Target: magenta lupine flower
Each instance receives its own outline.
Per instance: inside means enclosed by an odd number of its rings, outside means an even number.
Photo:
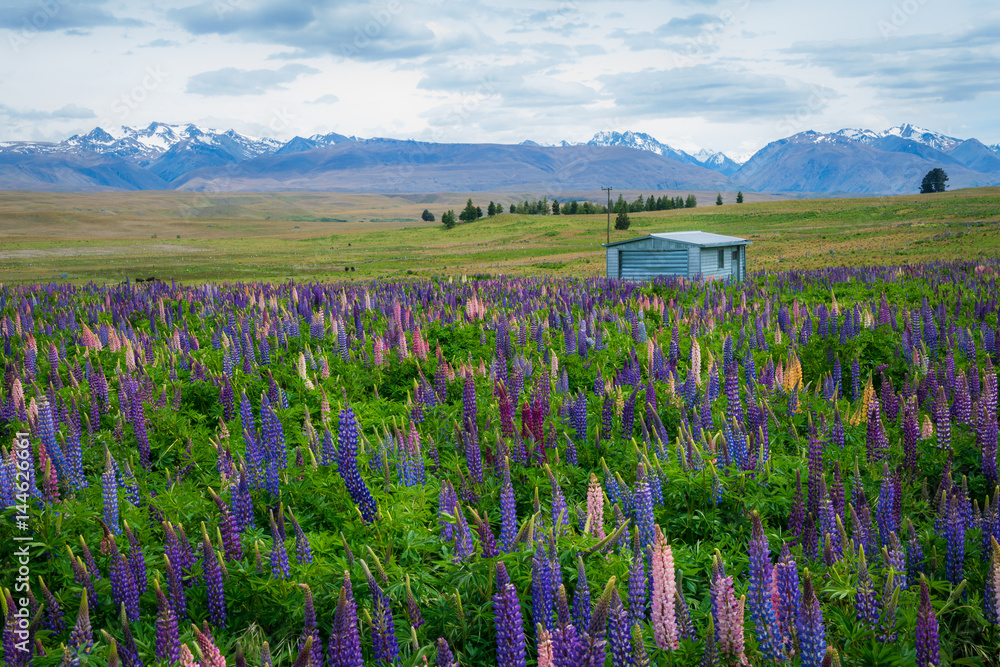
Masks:
[[[496,639],[496,664],[500,667],[524,667],[526,659],[525,641],[522,612],[515,587],[509,580],[503,562],[499,562],[497,568],[497,592],[493,597]]]
[[[744,614],[745,596],[737,599],[734,592],[732,576],[719,576],[713,581],[712,588],[713,603],[718,612],[718,620],[716,631],[719,653],[740,664],[747,664],[745,655],[743,622]]]
[[[920,587],[920,600],[917,614],[915,635],[916,641],[916,662],[919,667],[935,667],[941,665],[940,640],[939,641],[938,623],[935,612],[930,600],[929,590],[926,579],[921,574]]]
[[[209,633],[207,625],[203,628],[204,632],[195,625],[192,624],[192,628],[195,635],[196,643],[196,648],[202,667],[226,667],[226,660],[216,646],[212,637]]]
[[[816,596],[808,569],[806,569],[804,578],[802,607],[796,625],[802,667],[819,667],[826,652],[825,630],[819,602]]]
[[[284,542],[279,533],[275,520],[273,511],[269,511],[269,516],[272,540],[272,548],[270,558],[272,577],[281,579],[290,577],[290,572],[287,552],[285,548]]]
[[[158,609],[156,623],[156,655],[157,659],[174,663],[180,659],[180,642],[177,616],[173,608],[167,600],[160,587],[159,580],[154,580],[154,589],[156,594]]]
[[[304,623],[302,632],[298,640],[298,647],[301,652],[305,647],[309,643],[312,665],[322,666],[324,658],[322,642],[319,634],[312,593],[308,585],[300,583],[299,587],[304,591]]]
[[[349,573],[345,570],[328,646],[327,658],[329,667],[363,667],[363,662],[355,601],[353,595]]]
[[[223,574],[219,559],[210,542],[205,524],[201,522],[202,536],[202,553],[203,575],[206,582],[210,623],[218,627],[224,627],[226,623],[226,604],[223,583]]]
[[[676,650],[679,646],[679,638],[675,615],[674,600],[676,585],[672,548],[667,542],[660,528],[656,526],[651,555],[652,593],[652,623],[656,644],[662,649]]]

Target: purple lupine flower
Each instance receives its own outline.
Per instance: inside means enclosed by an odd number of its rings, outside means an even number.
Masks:
[[[629,582],[628,586],[629,594],[629,627],[646,620],[649,608],[649,583],[645,565],[647,554],[639,549],[635,549],[629,574]]]
[[[504,553],[510,553],[516,549],[515,541],[518,527],[515,498],[509,470],[509,461],[505,458],[503,463],[504,467],[504,479],[500,494],[501,524],[500,540]]]
[[[287,578],[290,576],[290,572],[287,552],[282,538],[275,522],[273,511],[269,511],[269,515],[272,541],[272,548],[270,558],[272,577],[279,579]]]
[[[116,534],[121,534],[121,529],[119,519],[119,507],[118,494],[119,488],[115,471],[112,465],[112,460],[109,453],[106,458],[106,466],[102,478],[103,517],[106,525]]]
[[[61,634],[65,628],[65,623],[61,606],[46,585],[43,579],[39,576],[39,581],[45,601],[45,607],[43,621],[43,627],[55,634]]]
[[[941,665],[940,643],[937,618],[930,600],[929,590],[926,579],[921,574],[920,583],[920,599],[916,622],[916,663],[918,667],[929,667]]]
[[[679,584],[675,587],[674,594],[674,607],[676,623],[678,627],[680,639],[697,639],[695,630],[691,616],[689,605],[683,592],[682,588]]]
[[[179,623],[187,618],[185,588],[181,572],[178,571],[168,555],[164,555],[166,577],[168,590],[170,597],[170,602]]]
[[[637,474],[637,478],[633,492],[636,526],[636,534],[638,538],[638,548],[645,553],[648,548],[652,545],[655,537],[655,523],[651,493],[649,484],[646,479],[645,467],[639,463]]]
[[[555,627],[553,612],[554,608],[554,593],[555,584],[553,580],[553,573],[551,565],[542,545],[538,544],[532,559],[532,599],[533,621],[536,626],[540,624],[550,631]]]
[[[126,520],[124,523],[124,529],[129,545],[128,557],[129,567],[132,573],[136,586],[138,594],[140,597],[146,592],[148,584],[147,571],[142,548]]]
[[[122,630],[122,641],[119,645],[122,659],[123,667],[143,667],[144,665],[130,628],[128,615],[123,605],[120,610],[119,618]]]
[[[133,574],[124,555],[119,553],[111,554],[111,561],[110,576],[113,598],[116,608],[124,605],[130,622],[138,622],[140,617],[139,602],[139,597]]]
[[[304,591],[304,620],[303,629],[298,640],[298,647],[301,652],[308,643],[310,644],[311,665],[322,666],[324,659],[323,645],[318,631],[316,615],[311,590],[307,584],[300,583],[299,587]]]
[[[584,642],[584,638],[573,625],[568,625],[562,628],[558,628],[552,631],[552,643],[553,663],[554,667],[577,667],[583,664],[586,651],[586,646]]]
[[[951,415],[944,386],[939,386],[934,400],[933,409],[933,414],[936,430],[938,448],[943,449],[949,449],[951,446]]]
[[[560,525],[568,525],[569,521],[566,501],[560,485],[549,467],[546,463],[545,470],[549,480],[552,493],[551,516],[553,526]]]
[[[439,494],[439,524],[441,527],[441,539],[446,542],[454,539],[455,535],[455,525],[450,517],[454,517],[458,502],[457,495],[451,482],[444,478],[441,482]]]
[[[497,546],[496,540],[490,528],[488,518],[485,514],[481,517],[476,509],[471,509],[479,540],[483,558],[493,558],[499,554],[499,550]]]
[[[97,598],[95,592],[92,576],[81,558],[74,555],[69,545],[65,545],[66,551],[70,561],[71,567],[74,573],[74,583],[81,585],[87,590],[89,599],[94,601],[95,605],[97,604]]]
[[[170,662],[172,664],[179,660],[180,650],[180,643],[178,625],[178,618],[173,607],[167,600],[161,589],[157,578],[154,583],[158,609],[156,623],[156,655],[157,659]]]
[[[253,511],[253,502],[250,492],[250,475],[247,464],[243,463],[237,483],[231,486],[230,512],[235,522],[237,531],[241,533],[247,529],[256,527]]]
[[[496,639],[496,664],[502,667],[523,667],[526,663],[526,654],[522,612],[515,587],[509,580],[503,562],[497,564],[497,592],[493,597]]]
[[[877,626],[879,619],[879,612],[874,587],[872,583],[863,546],[860,546],[857,566],[858,572],[858,584],[855,595],[856,615],[857,620],[866,622],[869,627],[873,629]]]
[[[88,599],[85,589],[81,594],[81,600],[76,622],[70,634],[67,648],[78,662],[80,656],[89,655],[94,645],[92,628],[90,623]],[[9,658],[14,654],[13,649],[9,653],[5,652],[13,647],[4,642],[5,653],[8,657],[8,664],[14,662]]]
[[[885,578],[881,598],[881,608],[876,637],[881,642],[892,643],[898,640],[898,634],[896,627],[896,621],[898,605],[898,595],[899,587],[895,582],[899,580],[890,569]]]
[[[312,563],[313,560],[309,541],[306,535],[297,521],[293,513],[289,510],[289,516],[294,528],[296,543],[296,558],[301,563]]]
[[[372,523],[377,517],[377,504],[360,474],[357,465],[357,454],[358,436],[357,423],[352,409],[349,405],[340,411],[338,440],[340,448],[338,452],[338,469],[352,498],[358,506],[363,519],[366,523]]]
[[[395,626],[389,600],[373,577],[365,561],[361,560],[373,602],[372,640],[375,659],[388,664],[395,661],[399,653],[399,649],[395,634]]]
[[[406,592],[406,609],[410,622],[411,627],[418,628],[422,626],[425,622],[423,618],[417,601],[412,591],[409,574],[407,574],[405,586]]]
[[[456,667],[454,656],[446,640],[442,637],[439,637],[436,643],[437,655],[437,667]]]
[[[803,667],[819,667],[826,652],[825,630],[819,602],[816,596],[808,569],[806,569],[804,578],[802,607],[796,622],[796,630],[798,638],[801,657],[801,663]]]
[[[356,608],[349,573],[345,571],[328,645],[327,659],[329,667],[363,667],[363,660],[359,634]]]
[[[772,599],[772,568],[767,541],[762,525],[759,513],[754,510],[752,518],[752,532],[748,547],[750,572],[749,599],[751,614],[755,624],[755,634],[762,652],[767,660],[777,660],[779,656],[779,648],[776,634],[779,638],[781,633],[775,632],[776,621]]]
[[[219,529],[222,539],[224,552],[227,560],[239,560],[243,558],[243,553],[238,526],[238,522],[231,512],[229,508],[213,489],[209,488],[208,493],[216,505],[219,512]]]
[[[613,589],[609,608],[608,641],[610,648],[613,667],[632,667],[633,663],[631,636],[629,622],[629,616],[623,606],[622,601],[617,589]]]
[[[203,574],[206,582],[209,613],[209,618],[212,624],[217,627],[224,627],[226,623],[226,603],[223,582],[223,574],[219,559],[211,544],[204,521],[201,525],[202,537],[202,552]]]
[[[573,602],[573,623],[578,627],[586,628],[590,626],[591,616],[591,612],[590,591],[585,569],[582,558],[578,554],[578,570]]]
[[[945,535],[947,546],[946,569],[946,577],[952,584],[957,586],[963,579],[964,564],[966,547],[966,522],[961,514],[961,506],[963,499],[957,494],[953,493],[947,501],[947,510],[945,530]]]
[[[456,544],[453,556],[454,562],[459,562],[474,554],[475,549],[471,534],[461,505],[456,502],[455,508],[456,532]]]

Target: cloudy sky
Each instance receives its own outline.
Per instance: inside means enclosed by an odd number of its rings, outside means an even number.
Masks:
[[[635,129],[684,150],[712,148],[735,154],[752,152],[770,141],[802,130],[833,131],[846,127],[883,129],[905,121],[962,138],[974,136],[989,144],[1000,143],[1000,11],[995,0],[842,0],[836,3],[795,0],[517,0],[378,0],[372,3],[343,0],[4,0],[0,7],[0,139],[56,140],[100,126],[188,123],[283,139],[322,132],[454,142],[585,141],[598,131]]]

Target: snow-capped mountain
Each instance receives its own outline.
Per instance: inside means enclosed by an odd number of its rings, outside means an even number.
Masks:
[[[153,123],[145,127],[97,128],[58,142],[0,141],[0,189],[55,190],[201,189],[234,190],[326,189],[360,191],[443,191],[530,190],[540,183],[553,187],[548,175],[565,164],[577,165],[558,178],[562,188],[585,189],[609,179],[641,189],[698,189],[714,191],[752,190],[769,192],[894,194],[915,191],[927,170],[940,166],[947,170],[952,188],[1000,184],[1000,143],[988,146],[973,138],[962,140],[905,123],[885,130],[845,129],[832,133],[804,132],[770,143],[755,154],[734,157],[706,148],[692,154],[674,148],[642,132],[599,132],[587,143],[566,142],[543,144],[528,140],[518,145],[482,144],[442,144],[382,138],[361,138],[334,133],[297,136],[286,142],[187,124]],[[420,179],[399,179],[400,167],[408,169],[420,163]]]
[[[240,156],[241,160],[272,154],[285,143],[276,139],[255,137],[239,133],[231,129],[223,132],[193,124],[177,125],[155,122],[144,128],[125,126],[110,128],[97,127],[86,134],[78,134],[58,143],[38,142],[9,142],[0,148],[24,154],[49,154],[85,152],[117,156],[129,162],[145,167],[179,145],[190,144],[201,144],[207,146],[221,145]]]
[[[864,144],[873,145],[877,144],[880,140],[892,137],[913,142],[927,146],[940,151],[949,151],[964,141],[906,123],[878,132],[865,129],[843,129],[836,133],[841,136]]]
[[[704,167],[728,176],[736,172],[739,168],[741,163],[720,152],[709,149],[701,149],[697,153],[691,154],[663,143],[646,133],[629,131],[624,132],[604,131],[597,134],[586,144],[594,146],[622,146],[650,152],[677,160],[684,163]]]

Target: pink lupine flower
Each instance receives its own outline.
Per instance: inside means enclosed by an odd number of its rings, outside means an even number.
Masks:
[[[655,642],[660,648],[673,650],[680,647],[673,600],[676,590],[674,564],[671,546],[667,542],[659,526],[656,526],[651,558],[652,580],[652,620]]]

